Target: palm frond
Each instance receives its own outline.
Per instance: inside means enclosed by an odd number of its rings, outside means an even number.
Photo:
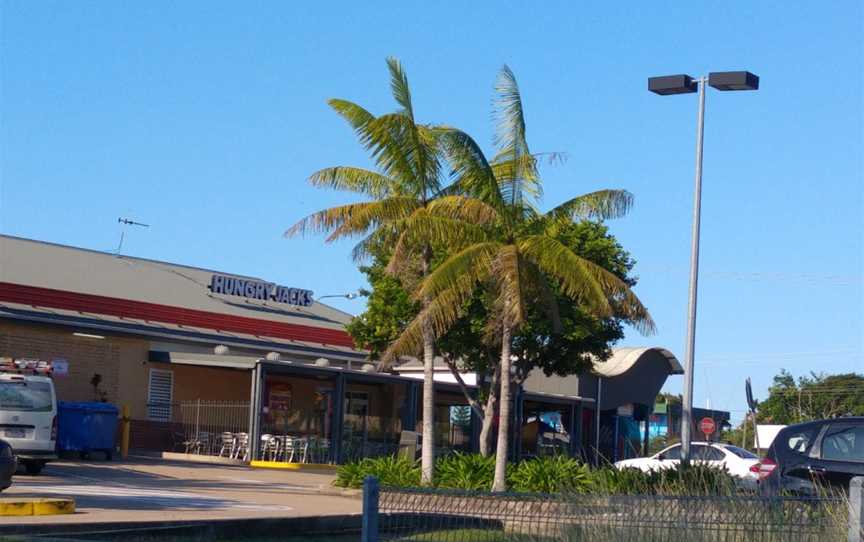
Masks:
[[[399,60],[394,57],[388,57],[386,60],[390,74],[390,82],[392,95],[397,103],[403,108],[403,112],[413,121],[414,115],[409,84],[408,83],[407,75],[404,70]]]
[[[379,201],[355,203],[326,209],[312,214],[302,219],[292,226],[284,233],[285,237],[301,236],[312,233],[329,233],[328,242],[344,237],[365,234],[372,228],[383,223],[409,215],[417,207],[417,202],[410,198],[400,198],[394,197]]]
[[[606,189],[578,196],[559,205],[546,213],[547,218],[568,220],[581,219],[610,219],[624,217],[633,205],[633,195],[625,190]]]
[[[459,297],[470,297],[476,284],[487,280],[490,275],[494,258],[502,244],[496,241],[487,241],[473,244],[446,259],[427,276],[414,296],[418,299],[433,299],[447,291],[460,291]]]
[[[424,327],[428,325],[436,338],[442,336],[461,316],[463,308],[473,295],[478,282],[486,279],[495,252],[501,245],[496,243],[488,243],[475,245],[452,257],[426,277],[419,290],[418,297],[428,299],[427,304],[382,355],[382,360],[386,367],[401,355],[418,354],[422,345]],[[459,273],[462,269],[472,271],[467,273]],[[427,295],[433,291],[436,295]]]
[[[479,199],[460,195],[446,195],[436,199],[429,204],[428,209],[430,214],[467,222],[467,223],[479,225],[493,225],[501,218],[496,209]]]
[[[643,334],[652,334],[656,328],[650,314],[626,283],[612,273],[588,260],[579,256],[566,246],[554,238],[543,235],[531,235],[519,240],[519,249],[523,255],[549,276],[559,282],[563,293],[572,299],[583,304],[597,317],[607,317],[619,314]]]
[[[377,199],[383,198],[392,195],[397,184],[394,180],[375,172],[361,168],[340,166],[320,170],[312,174],[308,180],[314,186],[354,192],[364,194]]]
[[[467,298],[460,298],[458,291],[447,291],[429,302],[407,326],[397,339],[393,341],[381,357],[382,367],[385,369],[392,365],[400,356],[410,355],[419,356],[422,349],[424,325],[427,321],[431,327],[434,336],[439,337],[445,333],[458,319],[461,315],[462,307]]]
[[[368,234],[372,230],[409,216],[417,209],[420,204],[416,199],[408,197],[392,197],[366,203],[354,204],[344,216],[342,222],[335,227],[326,239],[328,243],[342,238]]]
[[[506,206],[493,170],[479,146],[467,133],[457,129],[449,129],[442,136],[443,148],[452,169],[451,175],[454,180],[450,187],[444,190],[443,194],[460,194],[474,196],[500,212]]]
[[[327,104],[333,109],[350,124],[355,131],[359,132],[367,124],[375,118],[371,113],[362,107],[354,103],[347,100],[339,99],[329,99]]]
[[[489,237],[488,233],[482,227],[470,222],[457,220],[444,216],[438,216],[432,213],[428,208],[420,207],[408,218],[393,222],[390,226],[399,233],[388,267],[388,272],[396,275],[405,262],[417,257],[426,247],[433,246],[446,247],[451,251],[457,251],[471,244],[486,241]]]
[[[540,200],[543,194],[542,185],[537,166],[538,162],[534,155],[528,154],[514,156],[512,152],[497,155],[491,164],[492,169],[499,184],[502,195],[506,201],[518,204],[525,200],[525,196],[529,196],[531,200]]]
[[[503,152],[510,150],[516,151],[514,155],[528,154],[526,139],[526,126],[521,95],[515,76],[510,67],[504,64],[495,83],[496,98],[493,105],[493,112],[495,123],[495,145]]]

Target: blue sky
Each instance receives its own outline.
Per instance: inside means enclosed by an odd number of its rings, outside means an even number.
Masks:
[[[462,3],[385,3],[181,2],[3,2],[0,13],[0,232],[103,250],[115,250],[120,234],[119,215],[152,224],[152,228],[128,230],[124,253],[248,274],[326,294],[353,291],[365,283],[349,258],[349,243],[325,246],[320,238],[284,240],[280,233],[308,212],[347,201],[350,195],[312,190],[304,180],[313,171],[331,165],[369,165],[348,127],[325,105],[330,96],[354,100],[376,113],[392,110],[383,58],[395,54],[407,67],[419,119],[460,126],[486,146],[491,142],[489,107],[496,70],[505,62],[516,72],[524,97],[532,150],[568,152],[568,163],[545,170],[545,206],[597,188],[620,187],[634,192],[637,204],[629,216],[610,225],[637,260],[638,292],[659,325],[658,335],[646,338],[629,331],[625,345],[660,344],[683,359],[696,107],[696,96],[658,97],[646,91],[647,76],[748,69],[762,76],[759,92],[708,93],[706,116],[701,287],[697,339],[696,400],[742,415],[744,377],[752,376],[759,397],[782,366],[794,373],[864,371],[864,219],[861,2]],[[363,310],[362,300],[333,303],[353,313]],[[682,378],[675,377],[666,386],[679,392]]]

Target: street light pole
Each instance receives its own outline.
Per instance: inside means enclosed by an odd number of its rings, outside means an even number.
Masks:
[[[685,375],[681,423],[681,447],[680,458],[683,463],[687,463],[691,455],[693,392],[694,376],[695,336],[696,323],[700,235],[703,141],[706,85],[722,91],[759,90],[759,77],[746,71],[714,72],[695,79],[685,74],[649,78],[648,83],[649,90],[659,95],[671,95],[699,92],[697,122],[696,161],[695,182],[688,303],[688,319],[687,338],[685,346]]]
[[[685,347],[685,380],[684,384],[681,426],[681,460],[687,462],[691,455],[691,432],[693,420],[692,412],[693,398],[695,341],[698,283],[701,213],[701,199],[705,98],[705,89],[708,78],[703,76],[698,79],[699,95],[698,103],[695,180],[693,216],[691,239],[690,274],[689,278],[687,339]]]

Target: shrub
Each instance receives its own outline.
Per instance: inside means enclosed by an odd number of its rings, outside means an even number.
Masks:
[[[735,479],[726,470],[704,465],[692,464],[688,466],[680,465],[675,468],[646,472],[631,468],[619,470],[612,467],[604,467],[591,472],[591,483],[593,492],[601,494],[618,495],[650,494],[655,495],[731,495],[737,492]]]
[[[365,458],[359,461],[347,463],[338,467],[334,485],[347,488],[361,488],[366,476],[375,476],[383,486],[400,487],[407,487],[418,486],[420,482],[420,467],[416,462],[397,456],[387,456],[376,458]]]
[[[508,475],[509,484],[512,490],[517,492],[550,493],[570,492],[585,493],[591,486],[591,475],[588,466],[573,458],[561,455],[538,458],[524,461],[512,466]]]
[[[457,453],[438,459],[435,465],[435,485],[442,488],[473,490],[490,490],[493,481],[495,461],[494,456],[485,457],[479,454],[465,454]]]

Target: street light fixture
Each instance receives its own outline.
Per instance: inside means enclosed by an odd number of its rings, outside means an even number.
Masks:
[[[648,90],[660,95],[670,95],[699,92],[697,123],[696,161],[693,218],[691,245],[691,258],[688,300],[688,319],[687,338],[685,348],[685,378],[683,398],[681,426],[681,461],[686,462],[690,460],[694,373],[695,333],[698,279],[701,203],[702,167],[705,101],[705,88],[706,84],[720,91],[757,90],[759,86],[759,77],[747,71],[736,71],[732,72],[712,72],[708,75],[695,78],[685,74],[648,78]]]
[[[326,295],[316,298],[316,301],[320,301],[321,299],[330,298],[344,298],[350,300],[356,299],[361,294],[357,292],[349,292],[351,293]]]

